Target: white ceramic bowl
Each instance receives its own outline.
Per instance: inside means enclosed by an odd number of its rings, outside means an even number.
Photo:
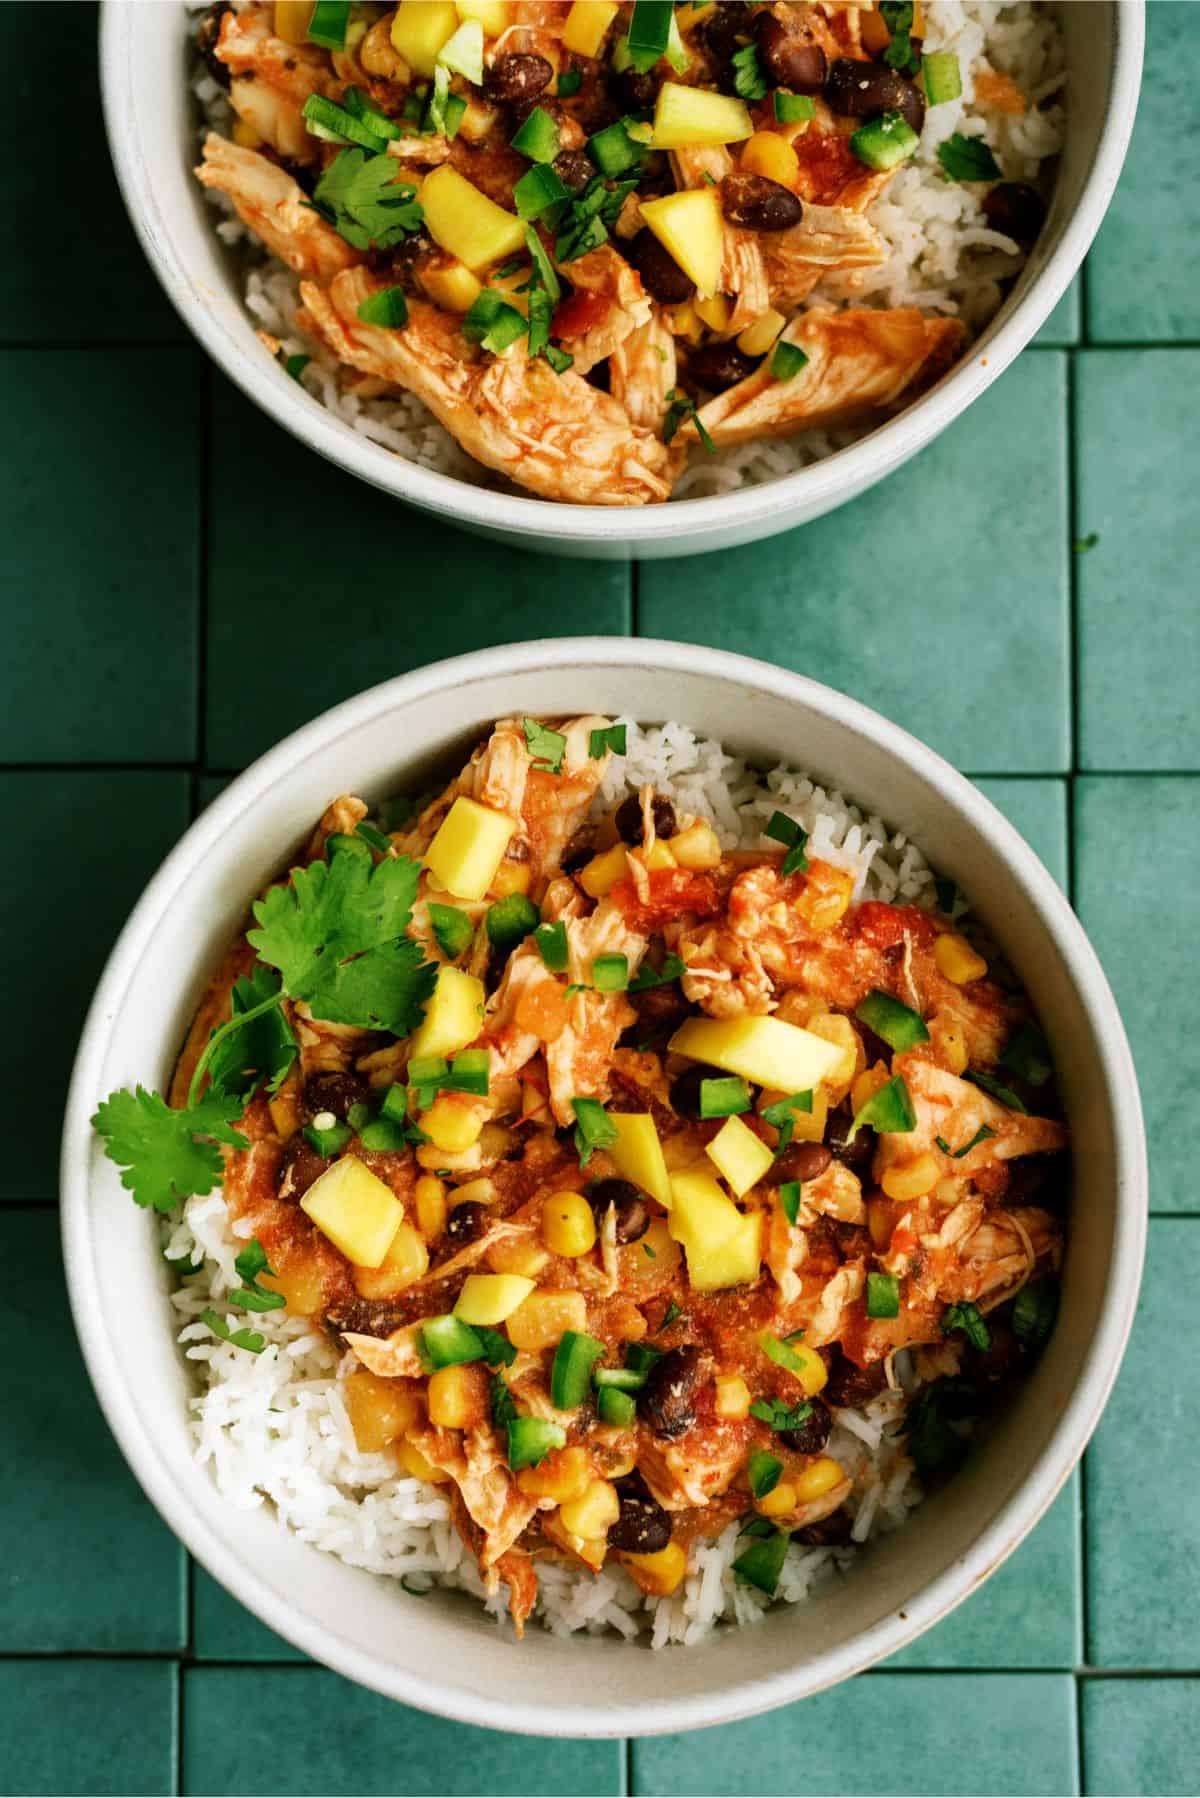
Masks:
[[[610,1735],[682,1730],[739,1718],[815,1691],[897,1650],[973,1591],[1029,1531],[1080,1457],[1116,1374],[1137,1296],[1148,1194],[1137,1084],[1120,1020],[1102,971],[1064,896],[1029,848],[980,793],[927,748],[864,707],[809,680],[713,650],[643,640],[575,639],[506,647],[435,665],[365,692],[292,735],[233,783],[189,830],[146,890],[112,954],[83,1033],[68,1104],[62,1159],[62,1208],[70,1294],[86,1361],[112,1429],[148,1496],[203,1565],[268,1624],[315,1658],[397,1699],[474,1723],[530,1733]],[[191,1458],[187,1425],[188,1376],[174,1340],[154,1224],[134,1207],[88,1125],[98,1099],[120,1084],[164,1087],[193,1009],[254,892],[286,859],[333,795],[352,789],[372,801],[412,787],[459,757],[498,714],[592,711],[684,720],[769,766],[783,759],[813,772],[909,834],[971,897],[1037,1003],[1054,1052],[1071,1124],[1077,1189],[1058,1328],[1026,1387],[983,1450],[900,1531],[863,1551],[850,1575],[801,1608],[776,1607],[759,1626],[657,1654],[614,1638],[559,1639],[535,1627],[519,1646],[467,1599],[447,1594],[421,1600],[300,1543],[267,1512],[232,1510]]]
[[[301,388],[265,353],[242,306],[236,269],[213,230],[213,215],[190,171],[197,158],[187,70],[187,13],[178,1],[151,5],[105,0],[101,42],[103,91],[109,139],[125,200],[149,259],[173,304],[210,354],[252,400],[309,446],[384,491],[469,529],[530,549],[588,556],[677,556],[753,541],[808,521],[862,493],[925,446],[989,386],[1039,329],[1078,268],[1106,211],[1122,165],[1136,109],[1144,35],[1143,0],[1064,0],[1060,10],[1067,37],[1071,81],[1067,140],[1049,218],[1010,298],[958,368],[899,416],[850,448],[783,479],[723,496],[638,508],[589,508],[494,492],[407,462],[353,432]]]

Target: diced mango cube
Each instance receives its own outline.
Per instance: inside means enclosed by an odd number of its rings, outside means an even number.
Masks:
[[[617,1140],[608,1150],[620,1174],[668,1209],[672,1203],[671,1187],[661,1143],[651,1114],[611,1113],[610,1117],[618,1132]]]
[[[454,1314],[467,1324],[492,1327],[506,1320],[534,1289],[534,1280],[511,1273],[474,1273],[467,1276],[454,1308]]]
[[[643,220],[687,277],[692,280],[701,295],[712,295],[719,288],[724,251],[724,226],[718,190],[714,187],[703,187],[674,193],[641,202],[641,215]],[[690,89],[685,91],[700,93],[704,90]]]
[[[684,1245],[690,1286],[697,1291],[713,1291],[753,1282],[758,1279],[762,1241],[761,1214],[753,1212],[744,1215],[737,1212],[738,1222],[733,1231],[722,1240],[714,1243],[686,1241]]]
[[[297,47],[307,44],[307,34],[313,11],[313,0],[275,0],[273,11],[274,34],[287,43]]]
[[[425,226],[439,246],[476,272],[525,248],[525,222],[497,204],[447,163],[433,170],[420,188]],[[479,891],[464,891],[442,876],[450,890],[465,898],[482,898],[487,889],[486,884]],[[464,805],[485,809],[461,795],[450,811]],[[501,856],[497,855],[488,875],[489,881]],[[512,823],[506,820],[510,836]]]
[[[507,0],[454,0],[455,10],[461,20],[476,19],[481,23],[486,36],[499,37],[511,22],[511,11]]]
[[[343,1156],[319,1176],[300,1201],[301,1208],[314,1224],[353,1264],[367,1269],[380,1267],[404,1217],[403,1206],[389,1187],[378,1176],[353,1156]]]
[[[581,1291],[544,1289],[531,1293],[507,1320],[510,1341],[519,1349],[535,1351],[555,1345],[569,1329],[584,1334],[587,1329],[587,1308],[585,1296]]]
[[[475,901],[485,897],[516,828],[513,819],[461,794],[454,802],[426,851],[425,864],[432,875],[455,897]],[[454,174],[447,164],[434,174]]]
[[[405,1434],[417,1422],[418,1402],[413,1390],[397,1380],[379,1377],[364,1369],[350,1374],[342,1384],[341,1390],[357,1446],[363,1453],[374,1453]]]
[[[598,55],[605,36],[620,7],[609,0],[574,0],[562,29],[562,42],[565,48],[579,55],[593,57]]]
[[[391,40],[394,48],[416,74],[427,78],[433,76],[438,53],[459,26],[459,15],[452,0],[400,0],[391,23]]]
[[[653,145],[658,149],[724,145],[749,139],[755,134],[753,120],[743,100],[707,88],[666,81],[659,90],[653,128]],[[690,191],[715,191],[708,188]]]
[[[404,1219],[399,1226],[378,1268],[356,1266],[353,1273],[354,1283],[361,1296],[368,1299],[384,1299],[402,1291],[422,1277],[428,1268],[428,1253],[425,1240],[413,1224]]]
[[[730,1116],[705,1150],[737,1197],[741,1197],[763,1177],[773,1164],[774,1154],[738,1116]]]
[[[790,1094],[815,1088],[842,1059],[842,1050],[809,1031],[772,1016],[744,1016],[725,1019],[693,1018],[686,1021],[670,1040],[670,1050],[760,1084]]]
[[[420,279],[430,300],[436,305],[449,312],[465,314],[483,289],[476,275],[459,261],[444,267],[435,267],[422,270]]]
[[[681,1262],[680,1246],[670,1235],[666,1218],[657,1217],[652,1220],[646,1233],[639,1241],[622,1249],[620,1253],[625,1276],[635,1281],[658,1282],[670,1277]]]
[[[482,1024],[485,990],[479,979],[450,964],[439,967],[435,988],[427,1005],[424,1019],[410,1040],[411,1058],[440,1057],[445,1058],[456,1054],[478,1036]]]
[[[736,1231],[741,1215],[736,1206],[711,1174],[701,1168],[687,1170],[671,1175],[672,1202],[668,1222],[669,1233],[677,1242],[719,1244]]]

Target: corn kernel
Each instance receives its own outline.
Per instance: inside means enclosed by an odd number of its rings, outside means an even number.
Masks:
[[[414,1226],[405,1219],[399,1226],[378,1268],[356,1266],[351,1270],[355,1286],[361,1296],[368,1299],[384,1299],[404,1290],[422,1277],[428,1268],[428,1253],[424,1239]]]
[[[806,1027],[810,1032],[842,1050],[841,1057],[821,1083],[836,1092],[842,1092],[850,1087],[865,1058],[858,1033],[848,1019],[840,1014],[825,1012],[812,1019]]]
[[[299,47],[306,44],[308,30],[313,10],[313,0],[275,0],[273,11],[274,34],[288,44]]]
[[[542,1235],[547,1247],[554,1253],[565,1257],[576,1258],[588,1253],[595,1244],[597,1234],[594,1214],[586,1198],[579,1192],[565,1190],[553,1194],[542,1206]]]
[[[572,1290],[543,1289],[532,1293],[507,1319],[507,1328],[510,1340],[517,1349],[536,1351],[556,1345],[567,1330],[585,1333],[587,1328],[587,1306],[583,1293]]]
[[[482,1423],[487,1413],[487,1373],[480,1363],[452,1365],[439,1369],[430,1376],[427,1391],[427,1401],[430,1422],[439,1427],[464,1430]]]
[[[936,938],[934,945],[934,956],[939,971],[956,985],[964,985],[982,978],[988,972],[988,965],[985,959],[978,954],[964,938],[956,933],[943,933]]]
[[[750,356],[762,356],[771,348],[787,322],[784,315],[772,308],[768,308],[738,335],[736,341],[737,347]]]
[[[474,1202],[487,1206],[494,1204],[500,1195],[494,1181],[484,1176],[466,1182],[454,1189],[453,1200],[456,1206],[464,1202]]]
[[[673,308],[671,316],[673,334],[681,337],[693,344],[698,344],[703,334],[702,323],[696,313],[693,302],[689,299],[680,303]]]
[[[797,1496],[795,1488],[788,1482],[781,1482],[769,1492],[756,1501],[756,1509],[762,1514],[769,1517],[781,1516],[794,1510],[797,1505]]]
[[[481,1132],[483,1120],[476,1108],[470,1104],[463,1104],[452,1095],[443,1093],[438,1096],[421,1120],[421,1128],[436,1149],[452,1153],[464,1151],[475,1144]]]
[[[969,1064],[969,1054],[963,1029],[953,1024],[931,1030],[935,1047],[948,1072],[962,1076]]]
[[[647,869],[653,871],[677,866],[672,850],[667,843],[656,839],[653,845],[639,851],[639,858]]]
[[[402,1468],[410,1477],[434,1484],[448,1483],[452,1477],[449,1473],[431,1463],[411,1441],[405,1440],[399,1443],[395,1450],[396,1457]]]
[[[341,1390],[357,1446],[364,1453],[377,1452],[406,1433],[415,1423],[419,1414],[418,1399],[410,1388],[393,1379],[382,1378],[362,1369],[350,1374],[343,1383]]]
[[[532,881],[532,870],[530,864],[505,860],[501,863],[492,881],[489,894],[497,898],[507,897],[512,894],[528,894]]]
[[[617,1521],[620,1511],[620,1499],[615,1487],[608,1480],[592,1479],[580,1497],[569,1501],[560,1507],[560,1522],[571,1534],[592,1540],[604,1537],[611,1525]]]
[[[807,1504],[826,1494],[845,1479],[845,1473],[840,1463],[829,1457],[821,1457],[793,1479],[797,1504]]]
[[[828,864],[815,862],[795,902],[795,908],[815,934],[831,930],[847,912],[853,892],[854,876],[847,870],[834,868]]]
[[[867,1202],[867,1222],[872,1245],[880,1253],[884,1252],[891,1240],[895,1219],[891,1203],[885,1199],[873,1198]]]
[[[284,1295],[286,1309],[292,1314],[310,1316],[325,1309],[324,1281],[321,1263],[315,1256],[300,1251],[281,1260],[277,1274],[261,1274],[261,1284]]]
[[[445,1228],[447,1215],[446,1186],[442,1180],[432,1175],[422,1175],[416,1182],[414,1194],[418,1226],[428,1242],[442,1235]]]
[[[820,1392],[827,1383],[828,1370],[823,1358],[816,1349],[797,1342],[793,1342],[789,1345],[796,1360],[801,1364],[799,1368],[793,1370],[806,1396],[811,1397]]]
[[[737,1375],[717,1376],[715,1383],[716,1392],[715,1407],[716,1415],[729,1419],[742,1419],[748,1416],[752,1400],[750,1391],[744,1379]]]
[[[877,1062],[871,1067],[866,1069],[856,1077],[851,1090],[851,1105],[856,1116],[877,1092],[885,1085],[891,1077],[889,1071],[882,1062]]]
[[[613,848],[591,860],[579,876],[580,884],[588,895],[598,899],[606,896],[613,886],[627,873],[627,852],[624,844],[617,844]]]
[[[536,1281],[547,1265],[550,1258],[545,1248],[531,1239],[519,1238],[501,1238],[490,1246],[487,1257],[488,1265],[496,1272],[518,1274]]]
[[[936,1157],[927,1151],[916,1157],[913,1161],[888,1167],[883,1174],[880,1183],[884,1191],[890,1198],[900,1201],[909,1201],[923,1196],[933,1190],[940,1177],[940,1169]]]
[[[715,294],[706,298],[698,298],[694,303],[696,315],[714,331],[723,331],[727,325],[730,315],[730,307],[728,299],[723,294]]]
[[[675,1592],[684,1579],[687,1569],[686,1553],[678,1544],[672,1541],[662,1550],[643,1554],[629,1553],[621,1557],[638,1586],[650,1595],[669,1596]]]
[[[670,839],[669,845],[677,865],[696,871],[709,870],[719,865],[721,858],[721,847],[715,831],[709,824],[703,821],[699,821]]]
[[[742,150],[740,165],[743,171],[757,173],[790,189],[799,176],[799,160],[796,152],[788,141],[774,131],[758,131],[747,141]]]
[[[561,1506],[583,1496],[592,1480],[591,1465],[586,1451],[577,1445],[551,1452],[540,1464],[521,1469],[516,1476],[517,1487],[529,1497],[550,1498]]]
[[[240,147],[253,150],[258,148],[263,144],[264,140],[249,120],[242,118],[237,118],[234,122],[232,130],[233,141]]]

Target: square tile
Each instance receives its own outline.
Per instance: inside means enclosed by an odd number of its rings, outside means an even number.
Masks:
[[[0,602],[5,614],[6,703],[0,711],[0,760],[9,762],[190,761],[195,753],[194,699],[199,567],[199,461],[201,398],[198,355],[188,349],[0,350],[0,376],[20,430],[7,434],[0,488]]]
[[[1075,1474],[1030,1536],[985,1584],[948,1617],[887,1663],[889,1668],[986,1668],[1071,1669],[1079,1662],[1081,1643],[1082,1575],[1079,1538],[1079,1480]]]
[[[1080,342],[1082,331],[1081,277],[1077,275],[1068,286],[1060,300],[1033,339],[1033,344],[1042,347],[1070,347]]]
[[[1088,1591],[1088,1661],[1100,1667],[1192,1670],[1200,1665],[1200,1559],[1196,1552],[1196,1493],[1200,1483],[1200,1400],[1194,1375],[1200,1353],[1196,1298],[1200,1283],[1200,1219],[1151,1219],[1146,1269],[1135,1324],[1118,1383],[1085,1459],[1086,1548]]]
[[[307,1662],[307,1657],[261,1622],[194,1561],[190,1566],[192,1599],[192,1650],[196,1659],[210,1661]]]
[[[1068,883],[1067,789],[1065,781],[1052,779],[1010,779],[982,778],[976,784],[1033,848],[1059,885],[1065,890]]]
[[[1200,515],[1194,501],[1200,474],[1200,442],[1195,429],[1195,396],[1200,384],[1200,350],[1163,350],[1082,353],[1077,364],[1077,522],[1083,537],[1096,533],[1099,541],[1077,558],[1080,766],[1095,770],[1195,769],[1200,766],[1200,609],[1197,605],[1195,570],[1200,559]]]
[[[54,70],[58,93],[70,96],[70,129],[47,129],[45,69],[26,53],[28,20],[16,7],[0,6],[0,48],[6,73],[6,122],[13,141],[30,145],[29,153],[11,158],[6,173],[6,230],[21,252],[6,258],[4,283],[0,289],[0,340],[36,343],[182,341],[185,331],[148,266],[124,209],[103,131],[97,64],[98,8],[79,3],[57,7],[53,18]],[[75,203],[53,203],[52,196],[71,195]]]
[[[864,700],[975,774],[1065,770],[1069,757],[1065,358],[1048,352],[1022,357],[968,413],[917,458],[849,506],[771,541],[699,558],[649,562],[639,570],[640,627],[646,634],[718,645],[794,668]]]
[[[185,1672],[183,1790],[189,1794],[236,1793],[242,1796],[286,1792],[292,1797],[350,1791],[364,1798],[401,1792],[408,1798],[434,1793],[440,1798],[485,1792],[491,1797],[571,1794],[579,1798],[620,1792],[622,1755],[620,1742],[555,1741],[470,1728],[409,1709],[313,1666],[267,1669],[198,1668]],[[242,1727],[247,1715],[265,1720],[265,1733]]]
[[[35,1661],[0,1660],[0,1739],[10,1744],[0,1765],[0,1793],[30,1798],[37,1793],[62,1798],[172,1794],[175,1788],[176,1670],[172,1664],[130,1660]]]
[[[1200,9],[1188,0],[1156,0],[1145,9],[1147,40],[1139,110],[1129,152],[1114,198],[1088,260],[1088,329],[1090,340],[1136,342],[1200,337],[1200,238],[1187,222],[1180,205],[1181,196],[1194,194],[1200,181],[1200,145],[1193,131],[1179,129],[1180,121],[1194,116],[1196,71],[1200,63]]]
[[[866,1675],[789,1707],[749,1721],[683,1735],[638,1739],[633,1744],[633,1792],[643,1798],[737,1794],[800,1794],[919,1794],[926,1798],[969,1791],[977,1798],[998,1794],[1071,1794],[1077,1790],[1073,1683],[1067,1676],[1027,1674]]]
[[[238,768],[319,711],[375,683],[443,657],[518,639],[575,633],[622,634],[630,628],[630,580],[628,564],[571,562],[505,548],[404,507],[332,467],[283,433],[224,382],[216,395],[210,555],[207,762],[213,768]],[[263,529],[262,489],[265,470],[271,487],[270,529]]]
[[[1088,1680],[1082,1691],[1084,1789],[1090,1798],[1121,1798],[1129,1794],[1152,1794],[1156,1798],[1187,1798],[1197,1790],[1197,1751],[1200,1746],[1200,1679],[1145,1679]]]
[[[1200,885],[1200,778],[1162,776],[1155,778],[1085,777],[1076,784],[1076,907],[1104,965],[1122,1013],[1134,1055],[1146,1119],[1153,1211],[1198,1210],[1195,1173],[1200,1150],[1200,1124],[1193,1098],[1200,1079],[1200,1043],[1180,1007],[1180,998],[1194,987],[1195,896]]]
[[[8,998],[22,1024],[0,1039],[0,1082],[24,1123],[9,1144],[0,1167],[0,1199],[50,1200],[57,1191],[58,1136],[75,1043],[106,954],[147,880],[188,822],[188,777],[182,774],[136,771],[120,772],[0,772],[0,801],[10,819],[20,819],[32,879],[6,881],[0,889],[0,931],[20,950],[9,957]]]
[[[7,1447],[0,1465],[0,1641],[7,1652],[159,1653],[181,1648],[186,1638],[183,1551],[140,1490],[117,1449],[91,1389],[69,1316],[60,1251],[57,1213],[49,1208],[0,1208],[0,1309],[12,1340],[35,1346],[37,1377],[8,1380],[5,1407]]]

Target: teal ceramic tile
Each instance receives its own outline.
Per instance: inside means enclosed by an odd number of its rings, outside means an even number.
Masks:
[[[1200,1404],[1194,1374],[1200,1355],[1200,1330],[1195,1296],[1200,1288],[1200,1219],[1151,1219],[1146,1269],[1134,1328],[1118,1383],[1085,1460],[1086,1547],[1088,1591],[1087,1660],[1100,1667],[1193,1670],[1200,1666],[1200,1559],[1196,1551],[1196,1495],[1200,1482]]]
[[[5,621],[5,704],[0,710],[0,762],[185,761],[194,756],[194,689],[198,602],[200,390],[198,358],[189,349],[0,351],[0,372],[9,414],[21,427],[6,434],[0,493],[0,599]]]
[[[1077,363],[1077,522],[1084,539],[1094,533],[1099,541],[1077,558],[1080,766],[1095,770],[1195,769],[1200,766],[1200,608],[1196,603],[1196,568],[1200,560],[1200,514],[1194,502],[1200,475],[1200,440],[1195,429],[1195,396],[1200,387],[1200,350],[1152,350],[1137,352],[1084,352]]]
[[[405,1708],[320,1668],[298,1667],[270,1669],[192,1669],[185,1674],[183,1721],[183,1791],[188,1794],[237,1793],[243,1798],[286,1791],[292,1797],[350,1791],[362,1798],[401,1793],[407,1798],[487,1793],[489,1798],[616,1794],[621,1788],[621,1746],[618,1742],[552,1741],[469,1728]],[[261,1719],[263,1728],[245,1729],[245,1717]]]
[[[35,1661],[14,1659],[0,1662],[0,1793],[22,1798],[48,1793],[56,1798],[98,1798],[169,1794],[174,1791],[176,1710],[175,1695],[176,1670],[170,1663],[129,1660]]]
[[[1080,340],[1082,329],[1081,278],[1077,276],[1068,286],[1062,297],[1034,338],[1033,343],[1040,347],[1068,347],[1077,344]]]
[[[96,55],[98,9],[89,3],[56,6],[53,16],[53,61],[58,94],[70,97],[70,129],[48,129],[45,68],[28,55],[29,15],[16,6],[0,6],[0,53],[6,73],[6,124],[11,140],[37,148],[9,159],[6,171],[6,235],[20,251],[5,258],[5,279],[0,288],[0,340],[45,343],[182,340],[185,331],[143,258],[121,200],[103,132]]]
[[[284,434],[224,383],[216,399],[210,561],[207,761],[213,767],[237,768],[325,708],[394,675],[447,656],[503,642],[565,634],[623,634],[630,622],[629,569],[624,563],[579,564],[508,549],[414,512],[335,469]],[[263,481],[270,493],[269,528],[264,528]]]
[[[691,1798],[738,1793],[797,1795],[919,1794],[926,1798],[941,1794],[1071,1794],[1077,1790],[1073,1687],[1068,1676],[1044,1675],[870,1674],[789,1707],[743,1723],[688,1734],[636,1740],[633,1745],[633,1792],[641,1798]]]
[[[1022,357],[968,413],[917,458],[849,506],[768,542],[694,559],[649,562],[639,570],[640,628],[648,634],[719,645],[796,669],[866,701],[964,768],[980,773],[1058,771],[1069,765],[1067,627],[1064,357],[1048,352]]]
[[[1005,780],[983,778],[977,783],[981,790],[1015,827],[1035,851],[1061,887],[1067,887],[1068,867],[1067,792],[1064,780],[1038,779]]]
[[[1070,1669],[1079,1663],[1081,1644],[1082,1575],[1079,1545],[1079,1481],[1075,1475],[1032,1533],[990,1579],[947,1618],[890,1661],[889,1668],[959,1669],[986,1668]]]
[[[1196,891],[1200,886],[1200,845],[1196,825],[1200,810],[1200,778],[1172,777],[1142,778],[1092,777],[1079,780],[1076,791],[1076,907],[1102,960],[1122,1012],[1136,1064],[1146,1121],[1151,1178],[1151,1208],[1156,1211],[1199,1210],[1195,1171],[1200,1153],[1200,1122],[1193,1099],[1200,1079],[1200,1044],[1180,1000],[1194,987]]]
[[[0,804],[9,820],[20,820],[29,876],[0,883],[0,932],[20,951],[9,956],[7,998],[22,1026],[0,1037],[0,1085],[23,1120],[0,1162],[0,1199],[49,1200],[57,1190],[57,1160],[62,1111],[77,1036],[107,953],[146,881],[188,822],[188,780],[182,773],[0,772]]]
[[[0,1460],[0,1643],[7,1652],[163,1652],[181,1647],[185,1638],[182,1550],[145,1499],[118,1451],[91,1390],[69,1315],[60,1254],[57,1213],[48,1208],[8,1208],[0,1211],[0,1310],[10,1342],[26,1345],[35,1357],[34,1377],[7,1379],[5,1398],[6,1452]]]
[[[192,1589],[192,1651],[199,1661],[306,1661],[307,1657],[261,1622],[194,1562],[191,1567]]]
[[[1084,1789],[1090,1798],[1126,1798],[1130,1794],[1153,1794],[1155,1798],[1188,1798],[1197,1791],[1200,1742],[1200,1679],[1147,1679],[1091,1679],[1084,1684],[1082,1695]]]
[[[1171,340],[1200,337],[1200,239],[1186,221],[1180,197],[1195,193],[1200,182],[1200,144],[1194,131],[1180,128],[1180,121],[1194,117],[1196,72],[1200,62],[1200,9],[1188,0],[1156,0],[1146,7],[1147,48],[1138,115],[1128,156],[1113,200],[1088,261],[1088,331],[1091,341]]]

